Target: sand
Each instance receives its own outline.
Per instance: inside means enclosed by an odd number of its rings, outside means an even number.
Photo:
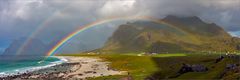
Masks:
[[[84,80],[88,78],[100,77],[101,76],[120,75],[125,75],[128,73],[125,71],[117,71],[112,69],[108,67],[109,62],[104,61],[99,58],[81,57],[63,56],[57,56],[55,57],[67,59],[67,60],[65,63],[57,65],[47,68],[32,72],[16,75],[0,78],[0,80],[14,80],[31,79],[35,79],[46,80],[44,79],[53,80],[51,79],[64,80]]]
[[[64,58],[68,60],[68,63],[80,63],[80,67],[78,66],[71,67],[71,70],[74,72],[71,72],[65,75],[63,75],[63,78],[78,78],[83,79],[91,77],[110,76],[108,75],[122,75],[127,73],[124,71],[115,71],[109,68],[108,66],[109,62],[105,62],[98,58],[81,57],[71,57],[67,56],[69,57],[58,57],[60,58]]]

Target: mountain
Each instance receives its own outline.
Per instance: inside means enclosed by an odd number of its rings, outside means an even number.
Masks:
[[[69,54],[73,53],[77,53],[81,52],[94,50],[100,48],[104,46],[104,44],[107,40],[117,28],[118,27],[109,27],[109,25],[103,24],[99,25],[97,26],[99,27],[93,27],[89,29],[85,30],[79,34],[77,35],[61,47],[62,48],[58,50],[57,53]],[[55,46],[62,38],[54,38],[49,44],[49,49]]]
[[[108,52],[145,52],[162,53],[185,52],[206,51],[229,51],[231,52],[239,50],[240,46],[238,45],[240,42],[239,38],[235,38],[228,34],[224,29],[217,25],[213,23],[207,23],[203,21],[199,18],[195,16],[189,17],[168,16],[161,20],[159,18],[160,23],[149,21],[138,21],[130,23],[123,24],[118,27],[118,28],[108,40],[103,48],[99,49],[99,51]]]
[[[19,38],[21,39],[17,39],[12,42],[8,48],[4,51],[2,55],[18,55],[16,54],[21,55],[45,55],[47,50],[47,45],[44,44],[41,40],[37,39],[33,39],[32,38],[31,43],[24,47],[22,51],[18,50],[25,44],[23,44],[26,39],[27,38]]]
[[[56,53],[65,53],[63,54],[72,53],[77,53],[81,52],[86,51],[97,49],[102,47],[107,40],[116,29],[116,27],[111,27],[104,25],[99,25],[102,27],[95,27],[84,31],[79,34],[74,38],[72,39],[59,49]],[[21,51],[19,50],[22,45],[23,47],[23,43],[29,38],[25,38],[25,37],[14,40],[6,50],[1,54],[1,50],[0,49],[0,54],[3,55],[14,55],[18,54],[23,55],[34,55],[32,56],[46,55],[47,51],[51,49],[64,37],[65,37],[64,34],[58,33],[59,35],[53,37],[52,39],[46,40],[46,38],[42,38],[38,36],[39,38],[40,39],[32,38],[32,39],[27,46],[25,46],[24,50]],[[45,43],[42,42],[44,41]]]
[[[209,23],[211,24],[203,22],[201,19],[195,16],[191,17],[178,17],[170,15],[170,16],[165,17],[163,20],[163,21],[171,24],[188,32],[196,35],[209,36],[216,36],[225,37],[229,37],[231,36],[220,27],[214,23]]]

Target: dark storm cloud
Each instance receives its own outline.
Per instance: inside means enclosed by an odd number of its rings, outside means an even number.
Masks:
[[[90,1],[84,0],[78,1],[76,0],[67,4],[70,4],[70,6],[60,13],[58,17],[60,18],[67,19],[67,18],[77,20],[81,19],[82,20],[87,20],[94,21],[95,18],[96,19],[100,19],[105,17],[114,16],[150,16],[162,18],[168,15],[187,16],[197,16],[207,22],[212,22],[216,23],[224,28],[229,31],[236,31],[240,30],[240,22],[239,24],[240,15],[239,17],[240,11],[240,0],[147,0],[149,1],[143,0],[102,0]],[[65,2],[54,1],[50,3],[56,5],[61,5],[65,3]]]
[[[158,16],[162,17],[168,15],[188,16],[197,16],[206,21],[207,22],[213,22],[223,27],[227,30],[232,31],[240,30],[240,22],[239,24],[240,15],[237,14],[240,14],[240,1],[238,0],[154,0],[152,1],[148,1],[144,4],[142,5],[146,5],[145,10],[150,12],[152,16]]]
[[[233,32],[240,31],[240,0],[70,0],[72,1],[66,0],[0,0],[0,37],[7,37],[3,35],[7,35],[11,37],[11,39],[24,36],[28,36],[37,29],[39,25],[43,23],[50,18],[50,19],[47,25],[43,25],[47,28],[42,32],[38,34],[43,38],[50,39],[55,37],[52,36],[62,36],[72,31],[80,26],[90,23],[98,19],[102,19],[106,17],[115,16],[151,16],[159,18],[162,18],[168,15],[187,16],[197,16],[207,22],[213,22],[221,26],[229,32]]]

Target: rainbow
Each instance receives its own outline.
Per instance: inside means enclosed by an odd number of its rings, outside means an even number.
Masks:
[[[16,55],[20,55],[20,53],[24,51],[25,47],[29,45],[32,41],[33,37],[34,39],[36,35],[37,37],[37,34],[41,33],[47,26],[45,25],[47,25],[53,20],[54,20],[57,15],[61,13],[60,12],[67,10],[70,6],[68,6],[71,4],[67,4],[69,5],[66,5],[66,7],[65,7],[59,11],[56,11],[47,18],[40,24],[39,25],[32,33],[33,34],[30,34],[28,38],[24,41],[23,46],[22,44],[18,50],[17,49]]]
[[[137,17],[113,17],[101,20],[98,20],[92,23],[88,24],[84,26],[80,26],[80,28],[75,31],[74,31],[65,37],[61,40],[51,49],[47,52],[47,56],[53,56],[56,52],[63,44],[67,42],[80,33],[92,27],[97,27],[97,25],[102,24],[108,22],[114,21],[117,20],[125,19],[130,20],[135,20],[133,19],[140,20],[148,20],[158,23],[167,25],[182,32],[182,33],[186,34],[186,32],[174,26],[164,22],[164,21],[150,17],[144,16],[139,17],[139,16]]]

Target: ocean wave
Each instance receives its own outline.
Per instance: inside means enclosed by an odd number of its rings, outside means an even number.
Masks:
[[[68,60],[62,57],[61,58],[57,57],[53,57],[56,58],[60,59],[59,60],[59,61],[50,62],[48,65],[34,66],[22,68],[17,69],[13,70],[6,71],[2,72],[0,72],[0,77],[4,77],[8,76],[19,75],[26,73],[33,72],[39,70],[48,68],[54,66],[59,65],[68,61]]]

